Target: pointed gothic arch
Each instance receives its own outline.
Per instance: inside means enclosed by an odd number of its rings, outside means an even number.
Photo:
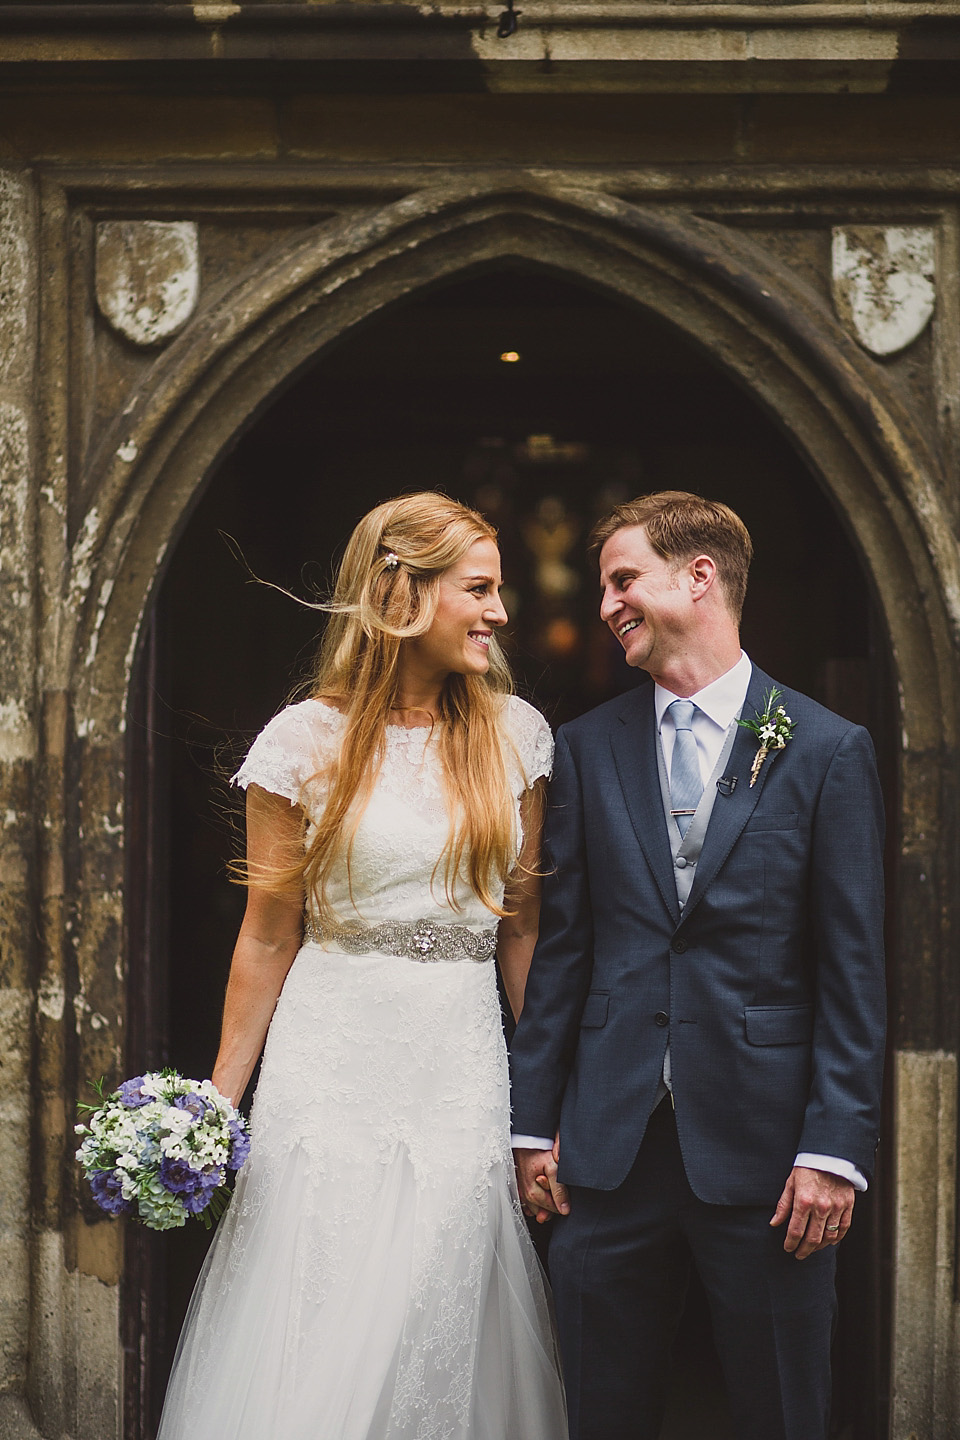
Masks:
[[[448,185],[419,192],[374,212],[330,221],[278,249],[215,297],[160,358],[106,436],[86,484],[91,503],[77,542],[93,575],[74,644],[77,707],[88,727],[117,714],[116,684],[128,673],[132,615],[142,614],[169,544],[218,457],[297,372],[353,327],[421,288],[480,266],[511,260],[545,266],[650,310],[675,326],[752,394],[786,431],[842,514],[876,585],[905,699],[903,721],[911,747],[940,743],[923,724],[930,706],[910,707],[911,693],[937,694],[945,721],[954,714],[950,698],[956,686],[950,643],[960,629],[960,562],[938,487],[939,462],[882,371],[843,331],[822,299],[740,232],[697,217],[625,202],[599,192],[546,187],[515,193]]]

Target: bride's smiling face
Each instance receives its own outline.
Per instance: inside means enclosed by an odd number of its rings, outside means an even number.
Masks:
[[[442,573],[439,583],[439,599],[433,622],[425,635],[404,642],[405,663],[423,674],[443,676],[451,673],[482,674],[489,668],[488,647],[495,629],[507,623],[507,615],[499,595],[502,582],[499,550],[494,541],[484,538],[474,542],[459,561]]]

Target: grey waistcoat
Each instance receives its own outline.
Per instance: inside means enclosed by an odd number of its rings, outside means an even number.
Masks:
[[[672,812],[669,783],[660,735],[657,735],[657,755],[662,798],[674,862],[674,875],[681,911],[689,897],[707,829],[718,794],[717,782],[722,778],[736,738],[738,716],[730,725],[717,762],[705,786],[696,811],[683,838]]]
[[[657,755],[662,799],[674,861],[674,877],[681,911],[683,910],[692,888],[697,864],[718,792],[717,782],[722,778],[736,738],[740,711],[728,730],[718,760],[705,786],[697,808],[685,836],[681,836],[675,817],[671,813],[671,801],[668,775],[659,730],[657,736]],[[664,1056],[662,1078],[657,1101],[668,1091],[672,1094],[671,1057],[668,1043]]]

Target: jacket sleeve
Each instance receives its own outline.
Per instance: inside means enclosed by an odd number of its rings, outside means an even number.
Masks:
[[[815,945],[816,971],[812,1078],[799,1151],[844,1157],[869,1176],[878,1139],[885,1032],[885,977],[883,931],[883,808],[872,743],[866,730],[858,727],[847,732],[836,749],[823,782],[813,821],[810,879],[810,919]]]
[[[513,1133],[552,1136],[557,1132],[562,1098],[576,1050],[582,1011],[590,985],[593,941],[580,776],[563,729],[559,730],[544,832],[544,874],[539,936],[527,983],[523,1009],[511,1046],[510,1059]]]

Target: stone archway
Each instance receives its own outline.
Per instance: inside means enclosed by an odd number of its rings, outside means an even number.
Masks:
[[[455,184],[431,188],[359,217],[335,221],[268,257],[228,292],[208,297],[207,306],[163,355],[107,436],[88,482],[89,508],[74,549],[75,574],[84,576],[87,599],[72,637],[74,717],[73,767],[88,834],[123,817],[128,690],[140,625],[169,546],[215,461],[260,408],[308,362],[358,323],[428,283],[509,257],[565,273],[660,315],[703,348],[773,415],[833,497],[863,557],[885,619],[900,693],[902,734],[899,905],[905,939],[896,945],[901,1003],[897,1031],[897,1119],[911,1117],[894,1138],[911,1167],[901,1167],[896,1197],[898,1253],[896,1339],[914,1390],[925,1382],[908,1356],[933,1339],[949,1307],[939,1257],[951,1231],[954,1061],[949,1009],[940,1002],[948,971],[952,894],[940,860],[955,849],[952,778],[958,715],[954,649],[960,611],[958,562],[937,492],[937,463],[878,368],[861,355],[816,295],[739,234],[691,216],[631,205],[605,194],[537,182],[522,190]],[[76,879],[81,947],[101,953],[95,1008],[120,1044],[125,1000],[116,958],[123,898],[119,882],[107,893],[103,871],[93,862]],[[917,1152],[915,1113],[929,1114],[932,1097],[940,1104],[923,1154]]]

